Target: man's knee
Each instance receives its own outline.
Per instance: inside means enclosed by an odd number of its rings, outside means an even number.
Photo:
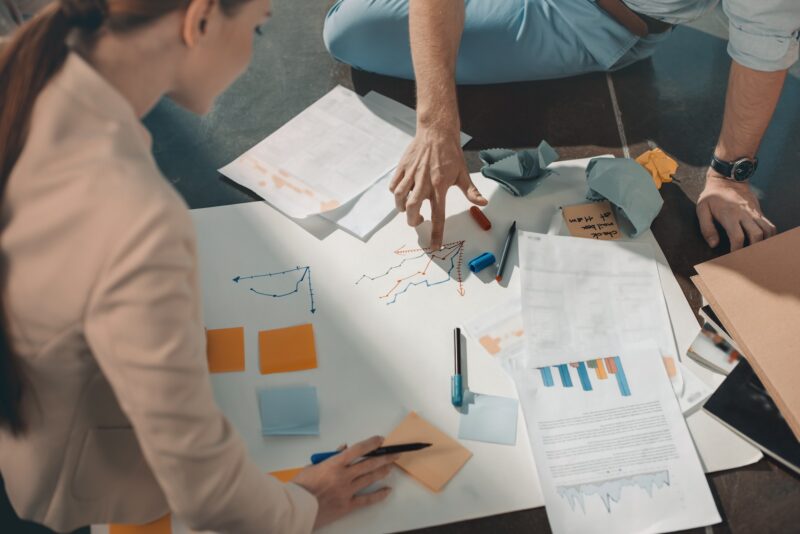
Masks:
[[[335,59],[358,68],[380,73],[380,66],[398,58],[385,55],[395,56],[400,50],[408,50],[407,0],[340,0],[335,3],[326,16],[323,31],[323,40],[328,51]]]

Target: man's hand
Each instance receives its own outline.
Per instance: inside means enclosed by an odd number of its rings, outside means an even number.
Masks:
[[[732,251],[743,248],[746,236],[751,245],[776,234],[776,227],[763,215],[757,198],[747,183],[736,183],[721,177],[710,169],[707,174],[705,187],[698,200],[697,213],[702,234],[711,248],[719,245],[719,236],[713,221],[717,220],[727,233]]]
[[[361,493],[364,489],[388,476],[399,455],[387,455],[360,460],[364,455],[380,447],[383,441],[383,437],[375,436],[347,448],[343,446],[341,453],[318,464],[309,466],[296,475],[292,482],[304,488],[314,495],[318,502],[318,511],[314,529],[320,528],[357,509],[377,503],[385,499],[390,493],[389,487],[365,494]]]
[[[455,136],[430,129],[419,129],[417,135],[406,151],[390,184],[390,190],[394,194],[397,208],[401,212],[406,212],[408,224],[416,227],[424,221],[419,212],[424,200],[430,201],[432,226],[430,248],[437,249],[441,246],[444,232],[446,195],[449,188],[454,185],[458,186],[472,203],[482,206],[488,203],[470,179],[463,153],[460,146],[458,132]]]

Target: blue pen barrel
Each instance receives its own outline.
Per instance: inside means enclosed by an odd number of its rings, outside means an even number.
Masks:
[[[326,460],[331,457],[338,455],[341,451],[333,451],[329,452],[316,453],[311,456],[311,463],[314,465],[318,464]]]
[[[462,375],[453,375],[451,378],[451,401],[454,406],[459,407],[463,404],[463,394]]]

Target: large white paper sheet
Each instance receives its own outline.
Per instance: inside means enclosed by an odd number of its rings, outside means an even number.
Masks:
[[[578,366],[564,365],[539,369],[513,362],[510,366],[519,393],[552,529],[556,533],[649,533],[681,530],[718,523],[720,519],[695,449],[673,393],[658,350],[653,347],[627,348],[611,357],[587,358],[587,353],[575,355]]]
[[[348,89],[338,86],[273,133],[229,164],[220,169],[221,173],[254,192],[288,215],[298,218],[329,211],[344,205],[372,185],[396,166],[411,139],[410,135],[382,117],[383,109],[373,110],[369,102]]]
[[[364,242],[343,231],[335,231],[321,241],[263,202],[192,211],[196,227],[206,327],[245,326],[247,372],[212,375],[212,381],[219,404],[243,437],[252,457],[265,472],[305,465],[310,454],[390,429],[412,408],[453,437],[458,434],[459,414],[450,404],[450,377],[452,373],[452,328],[520,294],[516,244],[512,246],[503,286],[491,278],[472,275],[464,268],[463,295],[453,279],[437,285],[412,287],[390,306],[386,300],[384,279],[355,284],[363,274],[380,274],[403,261],[395,251],[427,244],[429,225],[412,230],[399,215]],[[328,528],[328,532],[386,532],[411,529],[540,506],[544,503],[529,445],[526,426],[520,422],[515,447],[470,441],[468,448],[475,454],[442,494],[432,494],[401,473],[392,474],[393,495],[382,505],[361,511]],[[453,187],[448,194],[445,242],[465,240],[465,259],[501,247],[512,220],[523,230],[546,232],[557,206],[580,203],[586,190],[584,171],[589,159],[553,163],[554,173],[526,198],[512,198],[478,173],[471,177],[491,204],[484,210],[494,225],[489,232],[478,231],[462,193]],[[257,387],[302,384],[316,385],[320,394],[321,436],[266,439],[261,436],[256,395]],[[317,370],[266,376],[258,374],[257,330],[313,322],[320,366]],[[689,426],[708,473],[758,461],[761,453],[700,410],[688,417]],[[464,347],[466,382],[471,391],[516,398],[514,382],[478,342],[468,336]],[[283,271],[308,264],[313,272],[314,314],[307,285],[283,298],[262,297],[248,290],[253,286],[232,283],[232,277]],[[677,338],[693,341],[698,324],[650,231],[635,239],[656,249],[662,286]],[[686,363],[707,383],[722,379],[688,359]],[[447,270],[437,263],[431,271],[436,281],[444,281]],[[296,279],[274,279],[288,292],[294,291]],[[187,534],[188,530],[173,517],[173,533]],[[105,527],[94,527],[93,533],[106,533]]]
[[[538,366],[562,364],[566,355],[581,353],[613,354],[633,343],[651,341],[657,344],[662,356],[675,358],[677,353],[652,248],[647,244],[616,241],[601,241],[579,238],[520,232],[518,237],[521,272],[523,323],[526,334],[527,364]]]

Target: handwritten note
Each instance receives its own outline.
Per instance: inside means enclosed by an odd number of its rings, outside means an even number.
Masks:
[[[562,212],[569,231],[572,236],[603,240],[616,240],[620,238],[620,231],[609,201],[602,201],[563,207]]]

